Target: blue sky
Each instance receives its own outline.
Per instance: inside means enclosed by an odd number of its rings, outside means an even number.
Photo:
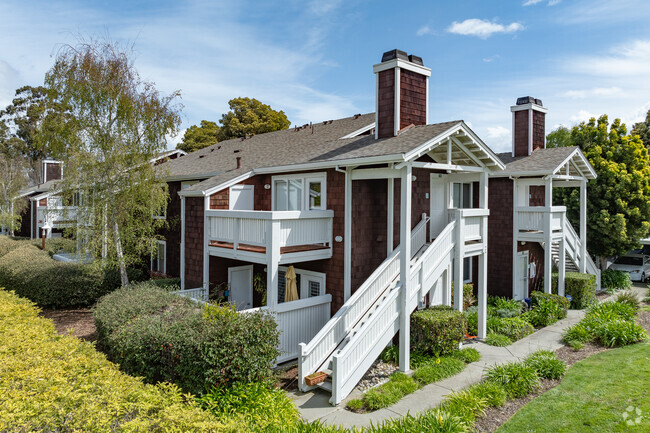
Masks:
[[[181,89],[184,108],[182,130],[205,119],[217,121],[228,108],[227,100],[240,96],[253,97],[284,111],[295,125],[374,111],[375,81],[371,66],[380,61],[382,52],[397,48],[422,57],[425,65],[433,69],[430,84],[430,122],[464,119],[493,150],[510,150],[511,115],[509,109],[518,96],[530,95],[542,99],[548,109],[547,132],[561,124],[568,126],[601,114],[622,118],[628,125],[645,117],[650,101],[650,2],[644,0],[535,0],[381,1],[377,0],[267,1],[27,1],[1,0],[0,5],[0,106],[8,105],[17,86],[41,84],[60,43],[75,43],[75,35],[108,35],[118,41],[135,43],[136,65],[142,77],[155,83],[163,93]]]

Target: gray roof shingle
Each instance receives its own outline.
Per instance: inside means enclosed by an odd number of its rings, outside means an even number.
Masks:
[[[513,157],[511,152],[497,154],[498,156],[506,165],[505,170],[494,174],[498,177],[505,176],[521,175],[533,173],[542,174],[551,174],[578,148],[574,146],[572,147],[565,147],[538,149],[534,151],[530,156]]]

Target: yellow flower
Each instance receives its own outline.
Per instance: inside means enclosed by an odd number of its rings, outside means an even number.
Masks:
[[[437,357],[436,364],[440,364],[441,361],[439,357],[438,359]]]

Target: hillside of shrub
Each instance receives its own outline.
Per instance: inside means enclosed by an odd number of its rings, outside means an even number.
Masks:
[[[278,355],[279,333],[273,316],[263,311],[241,314],[229,306],[206,305],[201,306],[191,301],[172,294],[148,282],[119,289],[101,299],[95,308],[94,314],[98,332],[98,345],[127,373],[143,377],[149,384],[167,380],[176,384],[185,391],[200,395],[212,386],[231,386],[236,383],[265,382],[271,378],[271,367]]]
[[[100,297],[120,286],[119,271],[112,269],[102,270],[95,266],[55,261],[50,257],[49,253],[28,243],[18,241],[19,245],[0,257],[0,286],[10,287],[20,296],[30,299],[42,308],[64,308],[88,306],[94,304]],[[139,270],[130,270],[129,275],[133,281],[143,277]],[[16,246],[5,241],[5,245]]]
[[[221,431],[224,426],[211,414],[200,409],[192,398],[182,394],[176,386],[169,384],[152,385],[144,384],[141,379],[131,377],[121,372],[89,343],[85,343],[72,336],[57,336],[52,321],[38,316],[39,310],[29,301],[21,298],[10,292],[0,289],[0,401],[0,431],[21,432],[35,431],[54,432],[82,431],[87,432],[166,432],[175,431],[210,432]]]

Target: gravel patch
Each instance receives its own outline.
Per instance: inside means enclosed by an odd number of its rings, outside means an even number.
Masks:
[[[357,386],[357,390],[364,391],[387,382],[392,374],[398,370],[398,366],[384,362],[378,358],[368,371],[362,378]]]

